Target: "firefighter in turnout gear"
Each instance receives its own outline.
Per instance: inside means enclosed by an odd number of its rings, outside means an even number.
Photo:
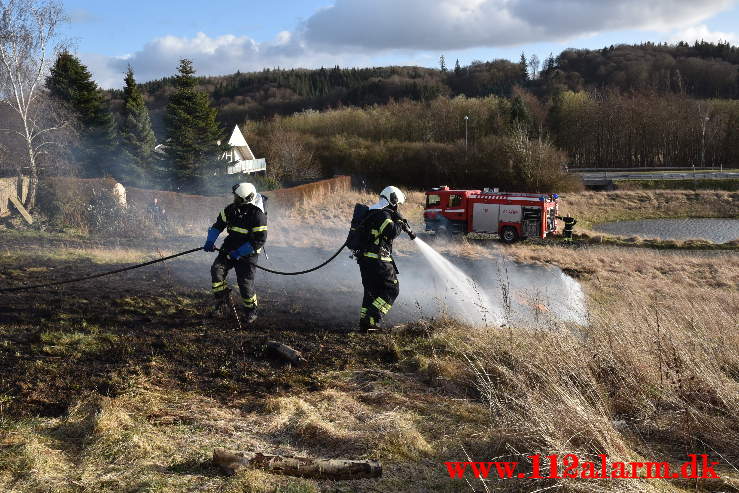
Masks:
[[[415,238],[406,221],[398,212],[398,205],[405,202],[405,195],[396,187],[388,186],[381,193],[379,202],[369,208],[362,223],[361,233],[363,240],[362,248],[355,252],[361,275],[364,293],[360,315],[360,330],[367,332],[377,330],[382,317],[388,313],[399,293],[399,286],[396,274],[397,270],[392,255],[393,240],[405,230],[411,237]]]
[[[246,322],[251,323],[256,320],[257,296],[254,287],[254,280],[258,256],[264,246],[267,235],[267,217],[264,206],[266,198],[258,194],[253,184],[241,183],[233,186],[234,201],[218,214],[217,219],[208,232],[204,250],[210,252],[215,251],[215,242],[222,231],[227,228],[228,233],[211,268],[212,282],[212,291],[216,299],[216,309],[220,308],[231,291],[226,279],[228,272],[231,268],[235,269],[237,281],[246,311]]]
[[[577,222],[575,218],[568,216],[556,216],[556,218],[561,220],[564,222],[564,226],[563,235],[566,241],[572,241],[572,235],[574,226]]]

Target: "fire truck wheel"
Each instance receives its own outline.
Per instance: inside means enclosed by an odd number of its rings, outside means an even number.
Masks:
[[[515,228],[509,226],[504,228],[503,229],[500,236],[501,241],[507,244],[511,244],[515,242],[518,238],[517,232],[516,232]]]

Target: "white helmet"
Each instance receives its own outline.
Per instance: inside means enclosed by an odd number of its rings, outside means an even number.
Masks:
[[[396,206],[405,202],[405,195],[401,190],[394,186],[388,186],[381,191],[380,196],[382,198],[384,198],[389,202],[391,206]]]
[[[244,182],[234,185],[232,188],[233,194],[243,200],[244,203],[251,203],[255,200],[257,192],[255,187],[252,183]]]

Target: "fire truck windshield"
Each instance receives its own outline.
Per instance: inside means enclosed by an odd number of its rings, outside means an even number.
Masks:
[[[441,204],[441,199],[440,195],[430,194],[428,196],[427,194],[426,207],[429,208],[433,207],[437,207]]]

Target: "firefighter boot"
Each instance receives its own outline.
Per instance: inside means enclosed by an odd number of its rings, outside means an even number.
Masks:
[[[374,317],[368,316],[360,318],[360,322],[359,327],[361,332],[366,333],[370,333],[379,331],[380,329],[375,320]]]
[[[230,288],[222,291],[215,294],[214,299],[214,303],[212,307],[209,312],[209,316],[214,317],[222,316],[224,307],[226,307],[228,297],[230,294]]]
[[[245,324],[250,325],[254,323],[257,319],[258,317],[256,308],[246,308],[245,311],[244,316],[244,320]]]

